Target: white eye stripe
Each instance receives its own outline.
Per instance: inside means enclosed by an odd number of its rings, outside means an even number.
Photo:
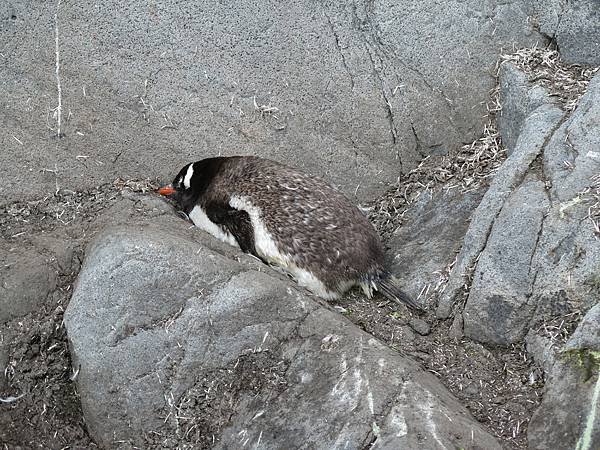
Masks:
[[[190,164],[186,173],[185,177],[183,181],[184,186],[186,189],[190,188],[191,177],[193,176],[193,172],[194,172],[193,168],[193,164]]]

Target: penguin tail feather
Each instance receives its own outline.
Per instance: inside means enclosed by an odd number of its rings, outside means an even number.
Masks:
[[[421,311],[425,309],[420,305],[411,297],[401,289],[399,282],[393,275],[386,274],[378,279],[376,282],[376,288],[387,298],[399,304],[407,305],[416,310]]]

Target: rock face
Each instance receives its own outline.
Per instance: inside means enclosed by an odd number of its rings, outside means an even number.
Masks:
[[[422,294],[419,300],[421,304],[427,302],[429,296],[433,294],[436,286],[440,280],[440,273],[446,269],[460,249],[461,242],[469,225],[469,218],[480,201],[483,194],[482,190],[462,194],[458,188],[450,191],[443,190],[432,195],[422,194],[417,203],[410,208],[406,215],[406,225],[398,228],[387,244],[391,248],[388,252],[393,258],[391,271],[401,280],[405,290],[415,298]]]
[[[83,409],[89,429],[99,444],[109,446],[125,441],[141,445],[160,444],[170,447],[190,443],[218,448],[236,448],[250,444],[262,448],[300,447],[355,448],[371,445],[375,448],[500,448],[497,442],[478,425],[434,377],[298,290],[292,284],[264,271],[265,267],[246,256],[236,263],[234,250],[216,251],[208,249],[216,243],[196,230],[189,231],[179,220],[162,218],[153,225],[134,225],[105,229],[90,247],[65,317]]]
[[[563,58],[570,63],[600,65],[600,8],[597,0],[580,0],[576,2],[572,2],[561,0],[528,0],[532,8],[532,13],[539,23],[541,31],[555,40]]]
[[[78,2],[27,2],[17,0],[0,4],[0,41],[7,44],[2,50],[0,97],[4,99],[0,115],[9,132],[1,136],[0,166],[14,168],[0,187],[0,201],[52,192],[57,188],[84,189],[121,177],[172,177],[183,163],[210,155],[257,154],[293,164],[326,178],[361,200],[373,198],[402,172],[411,169],[423,156],[445,152],[477,137],[482,127],[488,93],[495,83],[490,71],[502,47],[538,45],[546,40],[528,20],[528,8],[519,1],[385,1],[261,3],[245,0],[230,4],[197,0],[171,6],[148,5],[146,1],[104,2],[100,6]]]
[[[573,114],[567,117],[553,105],[541,105],[526,119],[513,152],[498,172],[473,217],[448,285],[438,307],[438,317],[449,317],[454,300],[461,291],[470,270],[474,274],[463,315],[465,335],[481,341],[504,345],[522,340],[532,326],[546,319],[569,313],[572,308],[591,308],[599,291],[594,287],[590,290],[590,282],[600,265],[600,253],[594,223],[588,216],[588,208],[594,201],[591,193],[600,167],[600,156],[595,150],[600,144],[600,77],[596,76],[590,83],[588,91]]]
[[[536,250],[537,240],[549,203],[543,183],[537,180],[523,183],[507,200],[493,224],[487,244],[479,259],[474,273],[468,300],[464,310],[464,328],[465,334],[480,341],[503,344],[520,340],[528,328],[535,306],[528,303],[536,273],[522,270],[530,264]]]
[[[538,107],[551,102],[548,91],[541,86],[529,83],[527,75],[522,72],[512,63],[505,62],[501,64],[499,72],[500,94],[500,102],[502,109],[497,118],[497,126],[502,138],[502,142],[506,149],[508,156],[512,154],[525,121]]]
[[[515,186],[519,185],[526,175],[530,166],[540,154],[545,143],[564,116],[563,112],[558,108],[548,105],[544,105],[534,111],[523,126],[523,131],[513,153],[500,168],[496,174],[488,190],[472,216],[470,224],[463,241],[463,245],[445,291],[440,299],[437,311],[438,318],[447,318],[451,313],[454,300],[462,290],[467,276],[479,256],[485,249],[496,218],[500,213],[505,203],[509,198]]]
[[[441,319],[454,315],[456,325],[463,323],[465,336],[487,344],[504,345],[526,341],[528,350],[548,375],[544,400],[530,424],[528,438],[530,448],[597,448],[600,441],[600,418],[597,405],[600,392],[598,357],[600,326],[598,315],[600,252],[597,227],[598,216],[594,205],[597,201],[600,165],[600,75],[596,75],[573,113],[567,115],[525,83],[525,76],[509,65],[501,71],[510,81],[501,81],[502,95],[513,118],[505,117],[501,123],[502,136],[509,142],[516,140],[507,160],[498,171],[472,218],[447,286],[439,301],[437,314]],[[565,322],[579,311],[589,311],[565,346],[556,342],[556,337],[545,334],[542,325],[554,321]]]
[[[600,411],[598,407],[600,403],[600,304],[596,304],[584,318],[563,349],[549,376],[544,400],[529,425],[528,438],[531,449],[543,449],[553,447],[585,449],[600,448]]]

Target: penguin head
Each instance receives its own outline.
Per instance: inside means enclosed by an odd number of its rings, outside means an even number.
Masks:
[[[194,167],[197,163],[189,163],[182,168],[174,179],[172,183],[159,189],[158,193],[162,195],[167,196],[173,199],[182,206],[184,210],[191,209],[197,200],[198,194],[194,187],[198,184],[196,179],[200,174],[194,172]]]

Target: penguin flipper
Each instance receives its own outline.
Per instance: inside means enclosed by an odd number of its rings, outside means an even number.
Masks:
[[[235,209],[228,205],[218,205],[213,203],[206,206],[206,213],[209,219],[215,223],[221,226],[226,230],[233,235],[237,242],[243,252],[251,254],[258,257],[255,247],[254,232],[249,214],[245,211]]]

